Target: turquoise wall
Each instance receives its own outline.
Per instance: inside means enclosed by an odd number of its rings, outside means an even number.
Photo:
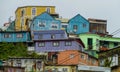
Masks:
[[[33,19],[32,24],[30,28],[32,31],[36,31],[45,30],[61,30],[61,22],[58,20],[56,20],[51,16],[47,13],[46,12],[37,16]]]
[[[29,32],[25,32],[24,30],[24,32],[20,31],[21,32],[16,32],[12,31],[14,32],[0,32],[0,42],[26,42],[31,40],[30,37],[30,33]],[[7,38],[5,38],[5,34],[9,34],[11,36]],[[19,37],[18,39],[17,34],[22,34],[22,37]]]
[[[89,32],[89,24],[88,20],[87,20],[79,14],[69,20],[67,28],[67,33],[77,34]],[[74,25],[78,26],[77,27],[77,30],[74,29]]]

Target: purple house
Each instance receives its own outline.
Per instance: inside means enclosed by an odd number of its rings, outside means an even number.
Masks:
[[[51,30],[47,31],[35,31],[33,32],[34,34],[35,50],[35,52],[39,53],[42,52],[57,52],[67,50],[83,50],[83,46],[84,48],[82,41],[78,38],[68,38],[66,32],[62,30]]]

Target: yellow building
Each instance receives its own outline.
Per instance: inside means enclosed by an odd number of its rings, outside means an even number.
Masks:
[[[15,24],[15,30],[18,31],[23,30],[24,31],[28,30],[28,24],[26,23],[28,19],[32,19],[36,16],[39,15],[44,12],[47,12],[51,14],[55,14],[55,6],[25,6],[23,7],[18,7],[15,12],[16,17]]]

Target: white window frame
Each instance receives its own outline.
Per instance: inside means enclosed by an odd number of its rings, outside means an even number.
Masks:
[[[45,42],[39,42],[38,45],[38,47],[45,47]]]
[[[19,33],[15,35],[17,36],[15,37],[19,38],[23,38],[23,34],[21,33]]]
[[[4,36],[4,38],[11,38],[13,36],[11,34],[7,33],[5,33]]]
[[[72,41],[65,41],[65,46],[71,46],[72,45]]]
[[[51,27],[51,29],[58,29],[58,24],[54,22],[52,22]]]
[[[34,6],[31,10],[31,13],[32,17],[35,17],[37,12],[37,10]],[[35,9],[35,15],[33,15],[33,9]]]
[[[42,28],[46,27],[46,21],[38,21],[38,26]],[[44,27],[43,27],[39,25],[44,25]]]
[[[54,41],[52,45],[54,46],[52,47],[57,47],[61,44],[57,41],[56,41],[55,42]]]

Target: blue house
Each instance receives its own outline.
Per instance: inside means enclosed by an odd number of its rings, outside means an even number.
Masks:
[[[30,33],[31,32],[25,31],[4,31],[0,32],[0,42],[26,42],[31,40]]]
[[[34,38],[35,48],[35,52],[39,53],[42,52],[57,52],[67,50],[82,50],[83,49],[83,45],[80,39],[78,38],[68,38],[66,33],[62,30],[50,30],[48,31],[34,31]]]
[[[30,27],[31,31],[35,31],[46,30],[60,30],[61,28],[61,22],[59,20],[55,20],[51,15],[50,17],[50,14],[46,12],[43,13],[39,15],[34,18]]]
[[[67,33],[72,34],[77,34],[89,32],[89,24],[88,20],[87,20],[79,14],[77,14],[77,15],[69,20],[67,28]]]

